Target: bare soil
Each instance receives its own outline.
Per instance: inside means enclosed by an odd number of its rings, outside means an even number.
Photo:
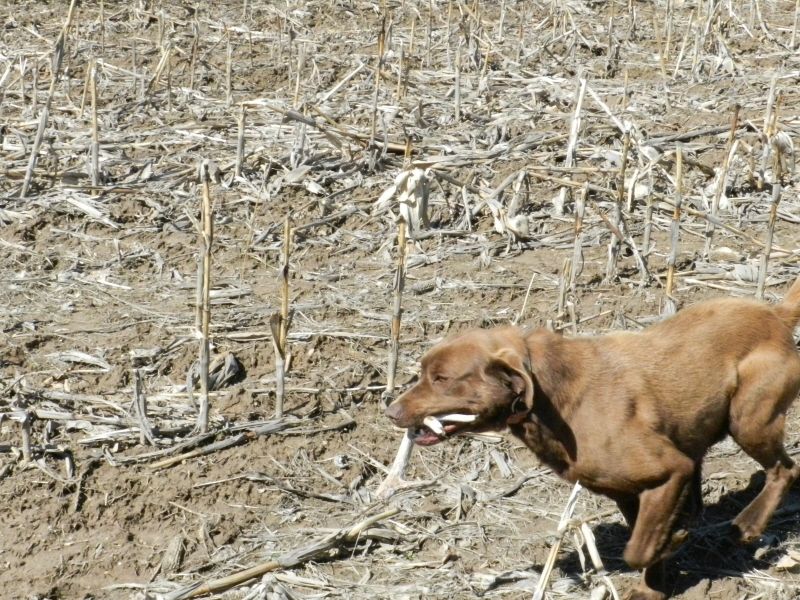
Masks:
[[[678,307],[715,295],[754,296],[776,179],[772,153],[763,161],[771,85],[775,90],[767,136],[800,134],[795,2],[749,2],[373,2],[366,0],[207,2],[81,2],[67,34],[63,61],[54,61],[68,3],[6,0],[0,10],[0,598],[46,599],[187,598],[184,590],[284,555],[393,506],[401,510],[356,541],[210,596],[230,598],[529,598],[551,548],[570,487],[547,470],[518,441],[508,438],[459,438],[414,454],[406,479],[430,481],[384,502],[375,496],[402,436],[382,415],[397,248],[398,196],[379,201],[405,167],[427,168],[429,220],[409,241],[398,369],[398,388],[412,380],[419,356],[442,336],[470,327],[507,323],[557,327],[572,336],[643,327],[667,311],[666,275],[676,188],[676,145],[683,154],[681,225],[673,295]],[[727,440],[714,448],[704,466],[705,513],[670,568],[676,598],[796,598],[800,592],[800,491],[792,493],[757,546],[739,548],[728,537],[727,523],[759,490],[758,467]],[[190,399],[185,382],[199,354],[195,302],[200,198],[199,164],[215,163],[211,314],[212,360],[232,355],[240,369],[211,393],[210,438],[196,437],[197,391]],[[800,204],[794,173],[784,173],[764,296],[774,302],[800,272]],[[290,266],[291,321],[284,429],[270,434],[251,433],[275,416],[275,357],[268,319],[279,310],[283,219],[290,215],[294,229]],[[589,524],[610,580],[622,594],[639,577],[620,560],[627,533],[612,502],[583,492],[574,517]],[[601,598],[603,580],[568,533],[549,584],[552,597]],[[637,175],[640,193],[623,195],[623,243],[614,271],[606,276],[624,140],[617,123],[632,131],[626,177]],[[727,184],[709,256],[704,255],[706,218],[725,156],[734,104],[741,107]],[[576,200],[588,181],[581,261],[571,288],[564,260],[574,258]],[[585,94],[572,167],[564,164],[581,77],[604,104]],[[231,447],[160,466],[158,461],[244,433]],[[153,441],[143,440],[133,398],[138,372]],[[92,62],[96,60],[97,182],[92,184]],[[794,410],[787,423],[787,448],[800,454],[800,419]],[[653,209],[646,275],[635,255],[643,249],[648,203]],[[25,173],[46,106],[49,112],[31,180]],[[244,102],[244,155],[237,175],[236,144]],[[570,190],[562,211],[554,201],[564,184]],[[30,432],[31,457],[25,456],[24,420]],[[376,79],[381,28],[383,56]]]

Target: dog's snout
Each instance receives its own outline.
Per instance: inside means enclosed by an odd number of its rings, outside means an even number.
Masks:
[[[395,422],[397,422],[401,420],[403,416],[403,410],[401,405],[397,402],[394,402],[388,406],[385,411],[385,415],[390,419]]]

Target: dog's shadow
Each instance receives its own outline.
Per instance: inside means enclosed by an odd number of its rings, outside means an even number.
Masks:
[[[737,541],[732,529],[731,521],[762,489],[764,481],[764,472],[754,473],[746,488],[728,492],[719,497],[718,501],[705,506],[692,525],[689,538],[667,562],[666,579],[672,589],[668,591],[672,594],[681,594],[704,580],[713,581],[741,575],[754,569],[766,569],[772,566],[785,551],[783,543],[789,535],[800,532],[800,485],[796,486],[787,494],[758,543],[743,545]],[[631,572],[621,557],[630,534],[628,528],[621,523],[602,523],[592,527],[596,543],[607,570],[611,572]],[[581,570],[578,551],[572,550],[560,558],[557,564],[567,575],[580,576]]]

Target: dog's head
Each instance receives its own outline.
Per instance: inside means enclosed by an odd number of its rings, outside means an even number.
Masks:
[[[386,410],[386,414],[397,426],[414,430],[414,441],[421,445],[434,445],[448,436],[469,431],[474,432],[505,429],[506,425],[523,421],[533,406],[534,389],[525,341],[520,330],[511,326],[484,330],[472,330],[441,342],[423,356],[419,379],[412,387],[398,397]]]

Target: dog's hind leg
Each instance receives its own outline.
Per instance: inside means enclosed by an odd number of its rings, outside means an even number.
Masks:
[[[755,459],[765,469],[766,481],[763,488],[756,498],[734,519],[733,524],[737,529],[741,541],[747,543],[754,541],[761,536],[775,510],[782,501],[792,484],[800,475],[800,469],[786,453],[780,441],[782,437],[784,418],[780,417],[763,432],[766,439],[753,443],[744,436],[734,436],[745,452]],[[767,437],[777,441],[770,442]]]
[[[729,430],[733,438],[747,454],[757,461],[765,469],[766,481],[761,493],[732,521],[744,543],[754,541],[762,534],[770,518],[800,473],[800,469],[786,453],[783,444],[786,411],[795,397],[800,386],[800,360],[795,353],[787,358],[786,354],[760,352],[753,354],[740,365],[740,379],[742,383],[731,401]]]
[[[731,400],[729,428],[731,435],[741,448],[764,468],[767,480],[761,492],[734,520],[733,524],[738,530],[740,538],[744,543],[754,541],[761,535],[773,513],[800,474],[800,469],[787,454],[783,446],[785,414],[800,387],[800,360],[794,352],[790,355],[774,352],[755,352],[739,366],[739,374],[741,385]]]

